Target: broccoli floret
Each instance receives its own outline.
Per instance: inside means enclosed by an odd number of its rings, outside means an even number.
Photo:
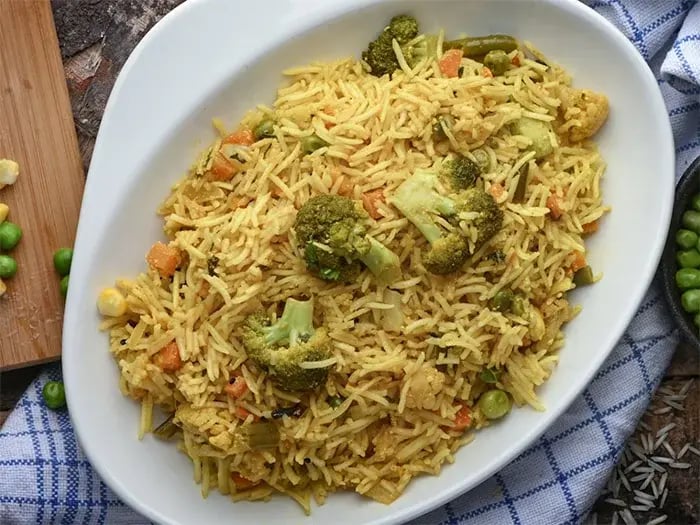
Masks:
[[[385,31],[388,30],[392,37],[396,39],[399,44],[405,44],[407,43],[418,35],[419,29],[418,23],[416,19],[409,15],[396,15],[391,20]]]
[[[459,220],[466,220],[468,224],[475,227],[477,231],[477,237],[476,244],[478,248],[499,232],[502,227],[503,219],[503,213],[491,195],[481,188],[475,187],[462,192],[459,196],[461,203],[461,209],[460,214],[464,216]]]
[[[479,166],[468,158],[461,155],[457,155],[443,164],[444,168],[443,172],[448,179],[453,190],[458,191],[464,190],[474,186],[481,172]]]
[[[491,238],[502,226],[503,214],[491,196],[480,188],[470,188],[451,197],[441,196],[435,189],[438,175],[429,171],[419,170],[400,185],[390,202],[420,230],[430,244],[430,248],[423,256],[425,266],[433,274],[447,274],[456,271],[463,265],[471,253],[469,239],[457,228],[463,220],[477,228],[477,237],[474,243],[476,249]],[[455,231],[447,232],[435,221],[439,215],[457,227]]]
[[[351,199],[336,195],[317,195],[308,200],[299,211],[295,221],[294,228],[299,244],[304,249],[304,257],[308,268],[319,277],[325,280],[349,282],[356,280],[362,269],[361,263],[367,267],[380,283],[389,284],[400,277],[400,263],[398,256],[379,242],[367,235],[367,223],[368,215],[355,204]]]
[[[286,302],[282,317],[272,325],[269,318],[265,313],[253,314],[246,319],[243,334],[243,342],[249,357],[261,368],[269,373],[270,377],[280,389],[291,391],[302,391],[315,389],[325,383],[329,371],[329,367],[315,368],[304,368],[301,363],[321,361],[331,358],[331,344],[325,330],[321,328],[315,330],[313,326],[313,304],[311,300],[301,301],[289,298]]]
[[[416,42],[411,43],[418,35],[418,24],[415,18],[407,15],[399,15],[392,18],[389,24],[375,40],[369,43],[368,48],[362,54],[363,60],[370,66],[371,74],[380,77],[386,74],[391,74],[400,67],[392,42],[395,39],[401,48],[403,55],[410,67],[414,67],[420,60],[428,56],[435,56],[437,47],[437,37],[428,35]]]

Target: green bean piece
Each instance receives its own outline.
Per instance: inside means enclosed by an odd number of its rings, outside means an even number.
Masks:
[[[329,145],[328,143],[316,135],[314,134],[307,137],[301,138],[301,148],[304,154],[309,154],[321,148]]]
[[[12,277],[16,274],[17,270],[17,264],[14,258],[10,256],[6,255],[0,255],[0,278],[8,279]]]
[[[691,249],[677,252],[676,256],[678,264],[682,268],[700,268],[700,252],[696,249]]]
[[[445,130],[450,130],[452,127],[454,122],[453,118],[449,115],[441,115],[437,117],[432,129],[433,131],[433,139],[436,141],[440,141],[447,140],[447,135]]]
[[[263,119],[256,125],[253,131],[256,141],[265,138],[270,138],[275,136],[274,129],[274,121],[270,119]]]
[[[497,49],[488,52],[485,56],[483,62],[484,66],[488,67],[494,76],[499,76],[504,74],[509,68],[511,64],[511,61],[506,52],[501,49]]]
[[[689,210],[683,213],[682,220],[682,224],[687,228],[695,232],[696,234],[700,234],[700,212],[693,210]]]
[[[491,306],[496,310],[502,313],[507,313],[511,312],[513,304],[514,298],[514,294],[511,290],[503,289],[504,290],[499,290],[491,300]]]
[[[466,57],[471,57],[485,55],[491,51],[500,50],[509,53],[518,47],[518,42],[514,37],[507,35],[495,34],[486,36],[474,37],[470,37],[444,42],[443,47],[444,50],[453,49],[461,49]]]
[[[690,230],[684,229],[679,229],[677,232],[675,237],[677,245],[685,249],[690,249],[696,247],[699,237],[696,233]]]
[[[497,419],[506,415],[511,410],[511,402],[507,393],[498,389],[494,389],[484,392],[480,397],[477,404],[483,415],[488,419]]]
[[[700,270],[693,268],[682,268],[676,272],[675,278],[678,288],[683,290],[696,288],[700,288]]]
[[[248,439],[248,443],[251,448],[256,450],[265,449],[276,448],[280,438],[279,431],[275,423],[269,422],[255,422],[244,428],[244,432]]]
[[[329,397],[327,403],[328,401],[329,406],[335,409],[337,408],[343,403],[344,399],[342,396],[331,396],[333,397]]]
[[[583,286],[593,284],[595,280],[591,267],[587,265],[584,267],[577,270],[573,277],[573,281],[576,286]]]
[[[689,313],[696,313],[700,312],[700,289],[692,289],[684,292],[681,296],[681,303],[684,310]]]
[[[9,251],[15,248],[21,239],[22,237],[22,231],[20,227],[14,223],[7,221],[0,224],[0,250]]]
[[[694,195],[691,200],[691,205],[694,210],[699,211],[700,211],[700,193],[695,195]]]
[[[525,163],[520,169],[518,181],[514,192],[512,201],[515,203],[519,203],[524,200],[529,176],[529,163]]]
[[[485,383],[492,384],[498,382],[498,372],[490,368],[484,368],[480,373],[479,378]]]
[[[60,409],[66,405],[66,401],[64,384],[59,381],[49,381],[43,386],[42,394],[44,401],[47,407],[53,410]]]
[[[174,437],[177,432],[178,432],[179,428],[173,421],[174,415],[171,414],[166,420],[153,430],[153,434],[158,438],[164,440],[168,440]]]

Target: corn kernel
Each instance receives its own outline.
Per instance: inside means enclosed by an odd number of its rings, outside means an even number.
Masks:
[[[0,189],[6,185],[10,185],[15,183],[18,177],[19,173],[19,164],[13,160],[5,159],[0,159]]]
[[[9,214],[9,208],[8,204],[0,203],[0,223],[4,222],[7,218]]]
[[[117,317],[123,315],[127,309],[126,301],[123,295],[116,288],[106,288],[99,294],[97,304],[98,310],[103,316],[112,317]]]
[[[1,297],[6,293],[7,287],[3,281],[4,280],[0,279],[0,297]]]

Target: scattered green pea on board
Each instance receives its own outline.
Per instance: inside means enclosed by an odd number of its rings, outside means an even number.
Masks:
[[[681,305],[686,312],[693,315],[693,321],[696,327],[700,330],[700,192],[691,198],[689,206],[681,217],[682,227],[675,233],[675,241],[678,248],[676,252],[676,258],[679,268],[675,275],[676,285],[681,293]]]
[[[59,249],[54,252],[53,259],[54,268],[61,278],[59,284],[59,290],[62,297],[66,298],[68,289],[70,268],[72,263],[73,249],[64,247]]]
[[[49,381],[43,386],[42,394],[44,402],[48,408],[55,410],[63,408],[66,404],[65,390],[63,382],[58,381]]]
[[[61,277],[64,277],[69,274],[72,261],[73,250],[69,248],[60,248],[54,253],[53,260],[54,266],[56,270]]]

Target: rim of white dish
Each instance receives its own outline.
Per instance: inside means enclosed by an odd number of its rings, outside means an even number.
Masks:
[[[669,182],[665,194],[659,194],[663,199],[659,235],[651,245],[643,270],[644,282],[634,293],[632,303],[635,307],[618,318],[613,329],[605,339],[606,352],[600,353],[574,388],[568,390],[559,406],[542,415],[542,423],[534,426],[519,438],[517,445],[478,473],[473,473],[469,481],[448,488],[428,501],[418,501],[392,513],[390,506],[387,514],[372,522],[376,525],[406,521],[430,511],[473,488],[508,464],[550,427],[589,383],[626,329],[652,280],[663,250],[672,213],[675,164],[673,138],[663,99],[656,80],[642,57],[625,36],[606,19],[577,0],[539,0],[565,11],[596,27],[599,31],[611,34],[643,71],[647,88],[655,94],[648,102],[648,110],[662,117],[658,121],[664,141],[660,146],[660,151],[669,152],[668,165]],[[143,52],[158,41],[173,38],[170,29],[176,19],[187,16],[189,11],[199,4],[214,3],[218,0],[189,0],[169,12],[150,30],[136,47],[121,70],[108,101],[96,142],[93,159],[97,159],[101,156],[112,115],[119,108],[121,94]],[[146,517],[157,522],[178,525],[140,499],[110,473],[103,465],[92,442],[83,439],[83,426],[88,424],[79,410],[69,411],[78,440],[91,464],[101,478],[125,503]],[[335,0],[324,4],[324,8],[313,13],[309,10],[309,17],[290,26],[283,32],[270,38],[248,55],[248,62],[265,54],[296,34],[303,33],[325,22],[342,16],[351,10],[381,2],[383,0]],[[69,408],[73,406],[74,371],[80,366],[80,348],[74,341],[80,328],[80,318],[71,311],[72,300],[69,293],[64,324],[63,355],[63,370]],[[83,264],[81,257],[84,244],[89,246],[91,240],[89,230],[93,225],[81,220],[78,227],[74,264],[79,274]],[[84,192],[84,204],[100,186],[99,173],[91,168]],[[267,3],[240,4],[241,18],[245,18],[245,12],[270,8]],[[278,2],[277,9],[285,9],[287,2]],[[307,0],[296,0],[297,3],[314,3]],[[83,203],[81,219],[86,209]]]

